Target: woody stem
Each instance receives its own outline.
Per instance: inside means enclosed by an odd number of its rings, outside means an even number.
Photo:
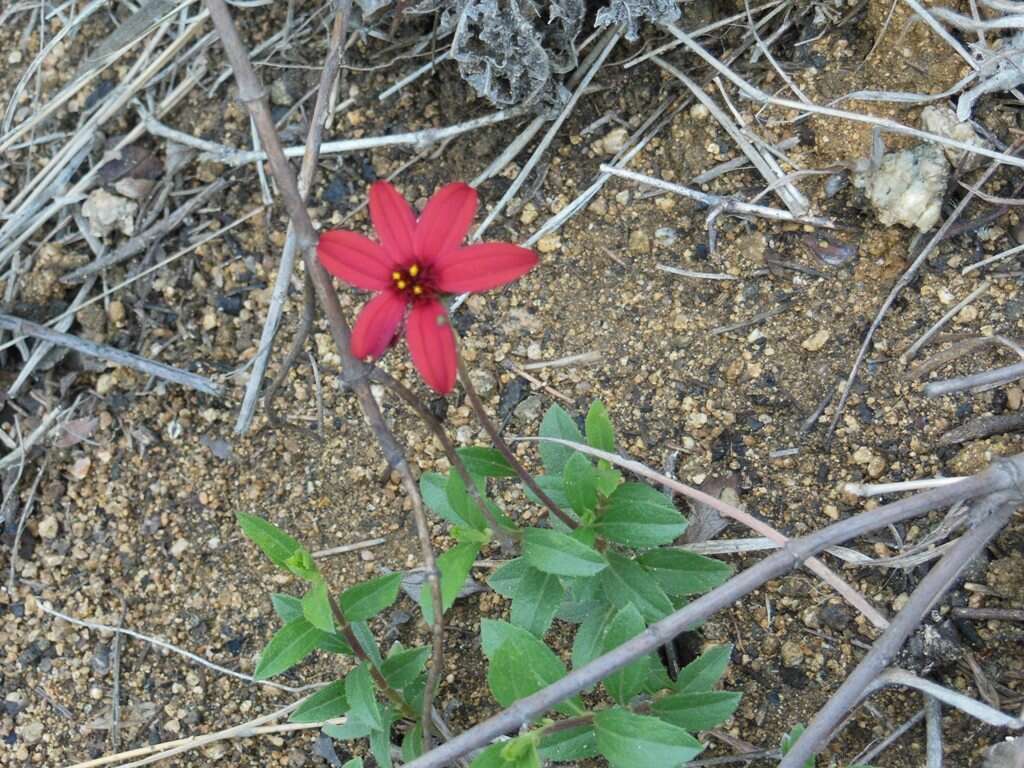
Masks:
[[[465,390],[473,410],[496,448],[514,469],[520,479],[541,501],[548,510],[572,530],[579,526],[577,522],[560,508],[539,486],[515,455],[504,440],[496,426],[487,413],[472,383],[464,361],[456,344],[456,356],[458,376]]]

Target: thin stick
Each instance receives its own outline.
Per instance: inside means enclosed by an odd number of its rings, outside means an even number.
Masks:
[[[413,513],[434,609],[433,643],[431,669],[440,674],[443,650],[443,603],[441,598],[440,579],[430,540],[430,532],[415,479],[399,445],[385,422],[367,381],[367,367],[352,356],[349,345],[350,331],[328,274],[316,257],[314,247],[317,241],[317,234],[304,203],[294,174],[284,154],[274,124],[265,92],[253,68],[224,0],[205,0],[236,79],[240,97],[253,117],[266,151],[272,172],[281,192],[282,200],[296,233],[308,276],[312,280],[342,362],[342,379],[354,389],[364,414],[387,462],[400,473],[404,487],[413,503]],[[423,712],[427,715],[421,723],[425,742],[429,743],[431,727],[430,712],[435,691],[429,686],[423,694]]]
[[[301,692],[321,687],[321,683],[295,687],[264,680],[259,680],[249,675],[226,668],[197,655],[159,639],[126,628],[108,625],[76,618],[56,610],[40,601],[36,605],[45,613],[73,624],[95,630],[126,635],[150,644],[167,651],[175,653],[195,663],[221,674],[227,675],[251,684],[260,685],[288,692]]]
[[[123,641],[123,633],[117,632],[114,637],[112,651],[112,674],[113,680],[111,698],[111,726],[110,730],[111,748],[116,753],[120,747],[120,678],[121,656]],[[123,629],[128,604],[122,599],[122,608],[118,623],[118,628]]]
[[[983,281],[978,287],[950,309],[930,328],[907,349],[901,356],[901,360],[906,363],[913,359],[922,348],[954,317],[965,307],[971,303],[988,290],[990,286],[989,282]]]
[[[742,215],[751,215],[775,221],[786,221],[803,223],[819,227],[833,229],[837,226],[829,219],[813,216],[799,216],[788,211],[771,207],[747,203],[730,198],[703,192],[643,174],[602,163],[600,170],[605,173],[641,183],[686,197],[709,207],[718,207],[727,213]]]
[[[942,768],[943,762],[942,727],[941,716],[941,706],[938,700],[926,694],[925,699],[926,733],[926,768]]]
[[[524,724],[536,719],[563,700],[590,687],[614,672],[670,641],[681,632],[719,611],[734,606],[741,598],[770,580],[787,573],[824,548],[918,516],[966,498],[1006,491],[1019,500],[1024,483],[1024,453],[1009,459],[1000,459],[985,471],[957,485],[931,490],[836,523],[808,536],[788,541],[782,551],[768,557],[658,622],[617,648],[572,671],[556,682],[516,702],[503,711],[480,723],[430,752],[406,764],[405,768],[440,768],[457,757],[488,744],[497,737],[517,730]]]
[[[655,267],[661,271],[689,278],[717,281],[736,281],[741,278],[733,275],[721,273],[711,273],[688,270],[658,263]]]
[[[844,492],[853,495],[861,497],[869,497],[918,490],[952,484],[961,481],[964,477],[938,477],[908,481],[877,484],[848,482],[843,487]]]
[[[222,394],[221,388],[208,378],[105,345],[96,343],[73,335],[58,332],[32,322],[9,315],[0,313],[0,328],[21,336],[29,336],[77,351],[82,354],[134,369],[148,375],[218,397]]]
[[[559,116],[555,119],[513,182],[471,237],[472,241],[479,240],[495,219],[519,190],[529,174],[536,165],[566,119],[618,41],[621,33],[618,29],[611,29],[602,41],[600,53],[595,59],[591,67],[581,79]]]
[[[514,545],[511,536],[499,523],[482,497],[464,462],[458,454],[452,442],[442,426],[422,401],[410,389],[380,368],[374,368],[371,374],[373,380],[392,390],[417,413],[441,444],[450,463],[459,475],[468,493],[504,548],[509,549]]]
[[[343,545],[338,546],[315,551],[311,553],[313,558],[323,558],[335,555],[342,554],[378,546],[386,542],[386,538],[373,538],[351,544]]]
[[[928,397],[934,397],[982,387],[996,386],[1008,383],[1024,377],[1024,362],[1011,365],[979,373],[926,384],[924,388],[924,394]]]
[[[568,356],[548,361],[541,361],[533,363],[524,364],[521,366],[522,370],[539,370],[548,368],[565,367],[590,364],[600,362],[602,356],[599,351],[590,351],[574,355]]]
[[[931,698],[958,709],[980,721],[997,728],[1019,729],[1024,727],[1024,719],[1006,714],[995,708],[905,670],[891,667],[870,684],[867,693],[869,694],[887,686],[907,686],[921,691]]]
[[[999,620],[1024,622],[1024,609],[968,608],[953,608],[951,613],[954,618],[982,620]]]
[[[284,247],[261,336],[257,353],[254,358],[242,405],[239,410],[234,429],[235,434],[245,434],[250,427],[275,337],[278,329],[293,270],[296,245],[294,227],[289,224]],[[313,180],[317,165],[327,105],[334,82],[344,57],[344,46],[352,0],[346,0],[338,6],[331,32],[327,55],[321,75],[315,105],[311,119],[298,181],[299,190],[305,199]]]
[[[827,434],[830,440],[838,425],[857,375],[870,347],[875,334],[887,312],[903,289],[909,285],[932,252],[943,240],[947,232],[967,207],[973,197],[973,189],[982,187],[998,168],[999,163],[992,163],[985,172],[979,182],[965,195],[894,285],[876,314],[862,342],[850,372],[842,389]],[[1015,144],[1014,149],[1019,145]]]
[[[921,721],[925,716],[925,712],[923,708],[916,713],[895,729],[876,745],[869,750],[862,753],[855,757],[852,764],[869,764],[879,755]]]
[[[558,506],[539,486],[512,451],[488,415],[473,385],[461,353],[456,349],[458,375],[477,418],[487,432],[493,444],[515,470],[520,479],[541,501],[548,510],[572,530],[578,527],[578,523]]]
[[[754,531],[775,541],[781,546],[785,546],[789,539],[772,527],[754,516],[715,497],[656,471],[637,461],[624,459],[619,455],[555,438],[518,438],[523,440],[551,442],[565,445],[585,454],[608,461],[627,470],[656,482],[696,501],[711,507],[723,515],[737,521]],[[888,620],[855,589],[818,559],[811,556],[805,566],[826,583],[877,627],[883,629],[888,626]]]
[[[1014,511],[1013,503],[999,499],[997,507],[973,528],[963,535],[922,580],[904,607],[839,689],[816,715],[779,764],[779,768],[800,768],[825,746],[839,721],[866,693],[920,622],[925,613],[946,593],[961,572],[1003,528]],[[955,485],[925,493],[938,493],[959,487]],[[1018,492],[1012,501],[1020,502]]]

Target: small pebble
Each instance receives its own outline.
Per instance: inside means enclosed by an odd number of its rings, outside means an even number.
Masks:
[[[801,345],[805,350],[813,352],[821,350],[829,339],[830,335],[829,331],[825,329],[820,329],[812,335],[804,340]]]

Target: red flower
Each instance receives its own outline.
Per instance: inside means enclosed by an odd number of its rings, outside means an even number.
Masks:
[[[452,183],[436,191],[419,217],[389,182],[379,181],[370,186],[369,213],[379,239],[379,244],[353,231],[338,230],[322,233],[317,247],[319,259],[328,272],[355,287],[378,292],[360,311],[352,332],[351,351],[356,358],[379,358],[396,340],[409,307],[406,336],[413,363],[429,386],[445,395],[453,389],[456,376],[456,344],[440,294],[488,290],[515,280],[538,263],[538,257],[530,250],[506,243],[489,243],[461,246],[476,213],[477,191],[463,183]]]

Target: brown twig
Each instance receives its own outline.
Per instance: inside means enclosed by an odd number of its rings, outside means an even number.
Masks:
[[[473,500],[503,547],[508,549],[514,546],[512,535],[501,526],[482,497],[468,470],[442,426],[425,405],[410,389],[380,368],[375,367],[370,374],[372,380],[392,390],[408,405],[413,408],[439,441],[450,463],[462,480],[469,495]]]
[[[1006,524],[1021,499],[1018,489],[1001,498],[1002,494],[994,494],[984,503],[989,509],[986,517],[960,539],[919,584],[904,607],[861,662],[819,712],[780,763],[778,768],[799,768],[826,744],[836,725],[882,674],[892,659],[929,609],[953,584],[957,576]]]
[[[781,551],[738,574],[727,582],[649,627],[644,632],[539,691],[519,700],[503,711],[417,759],[406,764],[406,768],[441,768],[456,757],[489,743],[496,737],[514,731],[525,723],[537,718],[561,701],[593,685],[600,680],[669,641],[682,631],[735,604],[743,597],[769,580],[787,573],[802,564],[804,560],[828,547],[948,505],[962,499],[1003,492],[1018,500],[1024,497],[1024,453],[1009,459],[1000,460],[987,470],[960,483],[931,490],[836,523],[808,536],[788,541]]]
[[[333,615],[339,631],[359,659],[366,664],[369,671],[381,693],[387,697],[406,718],[415,719],[417,715],[405,700],[402,695],[389,684],[378,667],[374,663],[370,656],[352,629],[339,603],[333,595],[329,595],[328,598]]]
[[[578,527],[577,522],[560,508],[540,487],[511,450],[488,415],[473,385],[461,354],[456,347],[456,355],[458,374],[474,412],[495,446],[514,469],[522,482],[538,497],[548,510],[571,529]]]
[[[128,367],[149,375],[211,395],[219,397],[222,393],[220,386],[205,377],[189,372],[102,344],[90,341],[74,335],[59,332],[38,324],[6,314],[0,314],[0,329],[9,331],[16,335],[34,337],[50,343],[68,348],[85,355],[107,361],[113,364]]]
[[[297,246],[301,249],[307,274],[311,279],[342,361],[342,378],[355,392],[366,419],[388,463],[401,474],[403,485],[413,502],[413,512],[434,610],[433,645],[431,667],[435,678],[443,667],[443,614],[439,575],[430,540],[430,532],[415,479],[401,448],[385,423],[368,383],[368,367],[351,354],[349,343],[350,331],[328,273],[318,262],[315,252],[317,234],[305,205],[294,174],[284,154],[274,124],[265,92],[256,74],[224,0],[205,0],[238,84],[239,98],[246,104],[266,151],[271,170],[281,192],[282,199],[297,237]],[[429,743],[431,726],[430,714],[434,691],[428,687],[424,693],[422,726],[425,742]]]

